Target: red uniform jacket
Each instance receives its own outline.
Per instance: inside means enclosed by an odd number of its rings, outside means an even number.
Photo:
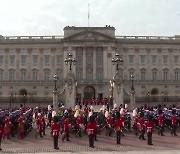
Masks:
[[[138,117],[134,117],[134,121],[133,126],[134,129],[137,129],[138,119]]]
[[[173,115],[171,116],[172,126],[176,126],[177,124],[177,120],[175,115]]]
[[[164,124],[164,119],[162,115],[159,115],[158,118],[158,124],[159,126],[163,126]]]
[[[144,119],[141,117],[139,120],[140,128],[139,126],[140,130],[143,130],[145,128]]]
[[[96,133],[96,127],[94,123],[88,123],[87,126],[87,134],[89,135],[93,134],[94,136]]]
[[[108,117],[106,119],[106,128],[111,128],[112,124],[112,118]]]
[[[97,125],[96,121],[93,122],[95,130],[95,134],[97,134]]]
[[[80,129],[81,119],[78,117],[76,120],[76,128],[79,129]]]
[[[123,129],[122,121],[120,119],[116,119],[118,120],[115,120],[114,125],[114,129],[117,131],[119,131]]]
[[[122,116],[121,114],[120,119],[122,123],[123,128],[124,126],[125,119],[123,115]]]
[[[56,123],[53,123],[52,128],[52,132],[53,136],[59,136],[60,129],[60,125]]]
[[[36,127],[39,131],[40,130],[41,124],[41,119],[39,119],[41,118],[37,119],[36,123]]]
[[[149,121],[146,123],[146,129],[147,133],[152,133],[152,132],[154,128],[154,123]]]
[[[4,129],[2,125],[0,125],[0,138],[2,138],[3,137]]]
[[[64,131],[69,131],[69,119],[67,117],[64,121]]]
[[[43,127],[46,126],[46,122],[44,116],[41,118],[41,124]]]

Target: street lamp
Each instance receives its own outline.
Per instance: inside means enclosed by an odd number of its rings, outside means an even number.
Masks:
[[[55,83],[54,87],[54,91],[57,91],[57,88],[56,83],[58,78],[56,72],[54,75],[54,83]]]
[[[24,109],[25,107],[25,100],[26,102],[25,97],[26,95],[24,93]]]
[[[164,92],[162,92],[161,95],[161,106],[163,106],[163,100]]]
[[[119,64],[120,66],[123,62],[124,61],[120,58],[118,53],[116,53],[115,56],[115,58],[112,58],[112,62],[114,66],[116,63],[116,69],[118,72],[119,68]]]
[[[149,105],[149,100],[150,92],[147,92],[148,102],[148,107]]]
[[[64,61],[67,66],[69,63],[70,68],[69,68],[71,72],[72,68],[72,64],[75,64],[76,60],[75,58],[72,58],[72,54],[69,53],[67,59],[66,57]]]
[[[110,104],[112,109],[113,107],[113,94],[114,88],[114,84],[113,80],[110,80]]]
[[[10,94],[10,104],[9,105],[11,106],[9,106],[11,109],[12,99],[12,94]]]
[[[134,84],[133,83],[134,79],[134,75],[132,73],[131,75],[131,92],[134,92]]]

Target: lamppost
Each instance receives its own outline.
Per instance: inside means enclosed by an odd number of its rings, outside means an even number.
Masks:
[[[10,97],[10,102],[9,106],[11,109],[12,99],[13,96],[11,92]]]
[[[163,95],[164,97],[164,92],[162,92],[161,95],[161,107],[163,107],[163,97],[164,99]]]
[[[53,97],[53,106],[56,111],[58,108],[57,95],[57,84],[56,86],[57,82],[56,84],[58,78],[56,74],[54,74],[54,84]]]
[[[113,80],[110,80],[110,105],[112,109],[113,107],[113,94],[114,88],[114,84]]]
[[[23,100],[24,104],[24,109],[25,107],[25,100],[26,102],[25,97],[26,95],[24,93],[24,102]]]
[[[148,105],[149,107],[149,102],[150,92],[147,92],[148,101]]]
[[[118,53],[116,53],[115,56],[115,58],[112,58],[112,62],[114,66],[116,63],[116,71],[120,70],[119,69],[119,64],[120,66],[123,62],[124,61],[120,58]]]
[[[72,68],[72,64],[75,64],[76,60],[75,58],[72,58],[72,54],[69,53],[67,59],[66,57],[64,61],[67,66],[69,63],[69,69],[71,72]]]
[[[130,90],[131,96],[131,108],[134,109],[135,105],[135,94],[134,81],[134,76],[132,73],[130,77],[131,81],[131,92]]]

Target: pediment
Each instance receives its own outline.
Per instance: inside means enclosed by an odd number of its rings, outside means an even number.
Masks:
[[[92,31],[82,31],[84,32],[80,32],[73,35],[69,36],[63,39],[66,41],[113,41],[116,39],[112,37],[101,33],[100,32]]]

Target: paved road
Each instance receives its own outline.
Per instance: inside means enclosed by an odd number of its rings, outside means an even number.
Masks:
[[[178,136],[177,137],[171,136],[169,131],[164,132],[166,136],[161,137],[157,135],[157,131],[153,135],[153,144],[155,145],[151,146],[147,145],[146,141],[139,140],[137,136],[136,136],[132,133],[125,133],[125,137],[122,137],[121,145],[117,145],[115,144],[116,140],[115,138],[115,134],[111,137],[106,137],[103,132],[101,135],[98,135],[98,140],[95,144],[95,148],[93,149],[88,147],[88,137],[84,134],[82,138],[75,137],[72,133],[69,139],[72,141],[62,143],[61,139],[60,141],[59,139],[59,148],[60,146],[59,152],[63,152],[84,153],[93,153],[97,151],[98,153],[111,152],[115,152],[113,153],[119,152],[128,153],[132,151],[146,152],[149,151],[156,151],[173,150],[180,151],[180,133],[178,129]],[[10,139],[10,140],[6,139],[2,141],[2,144],[3,152],[8,153],[26,153],[47,152],[56,152],[58,151],[53,149],[53,140],[51,135],[50,134],[50,130],[48,127],[47,131],[47,135],[42,138],[35,138],[35,133],[34,129],[25,139],[19,139],[16,137]]]

